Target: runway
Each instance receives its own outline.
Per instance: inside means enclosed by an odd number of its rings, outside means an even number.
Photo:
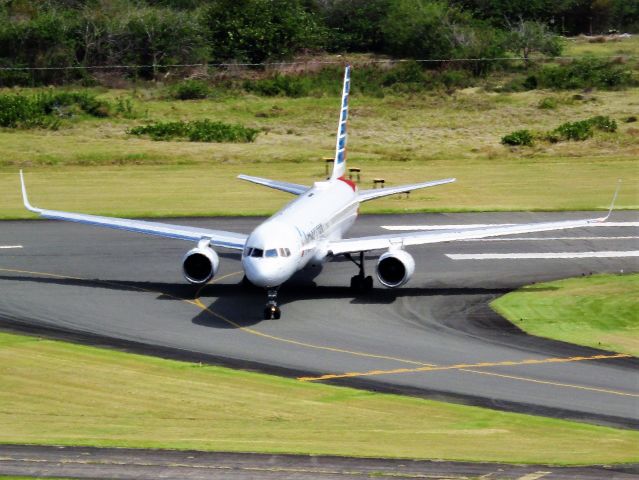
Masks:
[[[261,321],[264,292],[246,290],[239,285],[242,270],[237,255],[220,250],[221,268],[213,283],[202,288],[187,285],[181,276],[181,260],[191,243],[51,221],[0,222],[0,246],[13,247],[0,250],[0,318],[11,328],[29,328],[174,357],[213,362],[293,376],[307,382],[322,381],[384,391],[391,391],[468,404],[632,428],[639,428],[639,360],[612,353],[528,336],[490,310],[488,301],[524,284],[592,273],[639,271],[639,228],[636,224],[639,212],[615,212],[615,226],[505,238],[432,245],[408,249],[416,261],[416,274],[405,287],[391,291],[377,284],[372,292],[354,297],[347,285],[357,268],[346,260],[328,263],[317,277],[306,276],[281,288],[282,319]],[[360,217],[349,234],[354,236],[386,233],[382,226],[506,223],[558,220],[589,217],[587,212],[566,213],[427,214]],[[170,222],[249,233],[262,219],[253,218],[174,219]],[[368,256],[368,274],[374,273],[375,256]],[[584,255],[593,252],[618,252],[613,255]]]

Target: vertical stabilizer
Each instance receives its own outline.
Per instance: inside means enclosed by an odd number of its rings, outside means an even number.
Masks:
[[[336,144],[336,148],[333,171],[330,179],[337,179],[345,175],[346,167],[346,155],[347,133],[348,111],[351,71],[351,66],[347,65],[345,69],[341,102],[340,115],[338,125]]]

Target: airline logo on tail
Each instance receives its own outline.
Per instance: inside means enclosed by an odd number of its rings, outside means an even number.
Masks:
[[[336,150],[334,168],[332,178],[338,178],[345,174],[346,147],[347,139],[348,104],[349,100],[350,82],[351,66],[347,65],[345,70],[342,94],[340,116],[338,126],[336,145]]]

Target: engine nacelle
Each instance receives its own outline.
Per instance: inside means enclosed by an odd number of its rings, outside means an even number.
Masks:
[[[209,281],[217,273],[219,266],[219,258],[216,252],[208,246],[199,248],[199,246],[187,252],[183,259],[183,273],[187,281],[194,284],[203,284]]]
[[[403,250],[391,250],[383,254],[379,259],[376,268],[376,273],[379,280],[384,286],[391,288],[399,287],[408,282],[414,273],[415,269],[415,263],[413,258],[410,254]]]

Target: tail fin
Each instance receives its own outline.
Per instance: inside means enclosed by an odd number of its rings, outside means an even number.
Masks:
[[[341,102],[340,115],[338,126],[336,144],[336,149],[332,175],[331,174],[331,179],[337,179],[343,176],[346,170],[346,155],[347,133],[348,109],[350,86],[351,66],[347,65],[345,69]]]

